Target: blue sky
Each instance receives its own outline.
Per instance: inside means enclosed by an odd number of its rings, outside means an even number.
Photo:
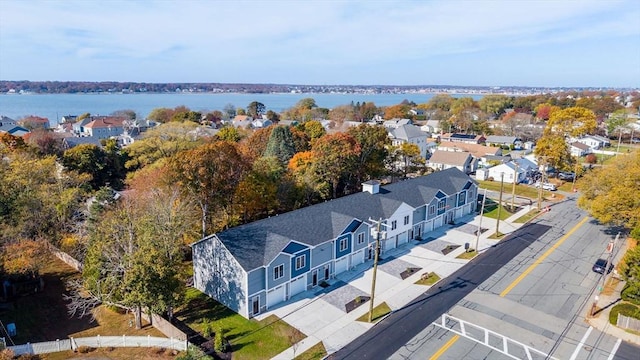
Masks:
[[[160,1],[61,1],[0,0],[0,80],[11,80],[266,83],[289,84],[412,85],[610,87],[640,87],[640,1],[591,0],[555,1],[520,0],[500,1],[467,0],[397,1],[372,0],[368,1],[313,0],[305,1],[220,1],[208,0]]]

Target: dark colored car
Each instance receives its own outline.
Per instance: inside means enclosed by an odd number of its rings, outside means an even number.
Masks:
[[[560,172],[558,175],[558,179],[568,181],[573,181],[575,177],[575,173],[571,172]]]
[[[602,274],[606,271],[604,270],[607,269],[607,273],[611,272],[613,268],[613,265],[611,264],[608,265],[608,261],[605,259],[598,259],[595,263],[592,268],[593,271],[597,273]]]

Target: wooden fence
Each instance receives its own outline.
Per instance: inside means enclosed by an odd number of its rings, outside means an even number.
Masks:
[[[622,314],[618,313],[617,324],[615,324],[619,327],[636,331],[640,331],[640,320],[622,315]]]
[[[68,339],[19,345],[6,347],[17,356],[25,354],[30,354],[34,355],[58,352],[72,350],[76,350],[80,347],[91,347],[95,348],[106,347],[142,347],[174,349],[181,351],[186,351],[189,345],[188,341],[171,338],[166,338],[146,336],[98,336],[93,337],[73,338]]]

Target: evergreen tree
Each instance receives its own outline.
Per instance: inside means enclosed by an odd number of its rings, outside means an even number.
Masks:
[[[295,153],[296,154],[294,140],[289,127],[279,126],[272,131],[263,156],[267,157],[271,156],[275,157],[284,164],[288,163]]]

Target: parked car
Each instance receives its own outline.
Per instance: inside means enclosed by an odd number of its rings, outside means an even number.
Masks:
[[[536,188],[542,187],[544,190],[555,191],[557,190],[557,188],[555,184],[549,183],[548,182],[542,183],[538,181],[534,184]]]
[[[640,138],[632,138],[631,141],[631,143],[636,144],[640,143]]]
[[[611,272],[613,268],[613,264],[608,264],[608,261],[605,259],[601,259],[600,257],[595,263],[592,268],[593,271],[597,273],[604,274],[606,268],[607,273]]]
[[[575,177],[575,173],[571,172],[560,172],[558,175],[558,179],[566,181],[573,181]]]

